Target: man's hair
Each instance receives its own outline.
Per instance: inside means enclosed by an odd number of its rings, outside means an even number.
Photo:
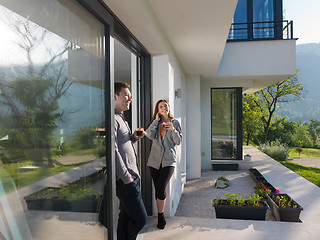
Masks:
[[[130,89],[130,85],[124,82],[115,82],[114,85],[114,91],[116,95],[119,95],[123,88],[127,88]]]

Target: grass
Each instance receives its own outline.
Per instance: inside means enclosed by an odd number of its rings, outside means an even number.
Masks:
[[[290,148],[289,157],[290,158],[320,158],[320,149],[307,148],[303,148],[301,154],[299,155],[298,151],[294,148]]]
[[[22,171],[21,172],[20,167],[32,165],[33,161],[26,161],[18,163],[3,164],[2,166],[3,168],[13,180],[17,189],[34,183],[35,182],[45,178],[51,176],[55,175],[61,172],[63,172],[81,165],[85,163],[73,164],[74,165],[55,166],[40,166],[37,168],[33,170],[27,171]],[[10,186],[5,191],[9,191],[13,190],[12,184],[7,185]]]
[[[280,161],[280,163],[288,168],[298,174],[302,177],[306,179],[319,187],[320,187],[320,169],[318,168],[310,167],[295,163],[294,163],[287,161]]]

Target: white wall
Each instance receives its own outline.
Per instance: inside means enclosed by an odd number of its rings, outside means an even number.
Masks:
[[[187,120],[186,125],[186,140],[187,148],[186,153],[187,157],[186,170],[186,175],[187,179],[201,178],[201,160],[200,162],[201,154],[201,116],[200,105],[201,107],[200,98],[200,75],[187,75],[186,96],[186,116]]]
[[[232,42],[228,42],[225,47],[222,59],[221,60],[218,73],[218,77],[228,77],[235,76],[239,77],[244,76],[255,76],[284,75],[291,75],[296,73],[296,40],[275,40],[271,41],[270,41]]]
[[[214,82],[210,81],[201,81],[200,93],[201,97],[201,169],[211,169],[211,116],[211,99],[210,88],[215,87]]]
[[[186,168],[185,151],[185,120],[184,97],[178,98],[175,97],[175,91],[182,88],[185,84],[185,78],[183,73],[173,59],[170,59],[169,55],[152,56],[152,100],[153,104],[152,108],[154,109],[156,102],[160,99],[165,99],[169,101],[171,111],[175,118],[180,121],[183,133],[183,141],[177,150],[177,164],[173,175],[167,188],[167,196],[165,210],[165,216],[174,216],[179,203],[183,188],[184,182],[182,175]],[[157,215],[156,203],[153,199],[153,214]]]

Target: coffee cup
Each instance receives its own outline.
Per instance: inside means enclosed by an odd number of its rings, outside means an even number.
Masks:
[[[138,136],[142,136],[144,131],[144,129],[142,128],[137,128],[136,131],[136,135]]]

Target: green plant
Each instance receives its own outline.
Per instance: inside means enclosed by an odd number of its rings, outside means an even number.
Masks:
[[[241,196],[240,200],[239,198],[238,201],[238,206],[244,206],[245,205],[246,197],[245,196]]]
[[[258,206],[259,205],[259,201],[263,198],[262,197],[254,193],[247,199],[247,200],[250,205],[254,206]]]
[[[233,194],[226,191],[226,193],[224,194],[226,197],[226,201],[229,202],[230,205],[236,205],[237,203],[238,198],[239,194]]]
[[[255,188],[254,186],[255,190],[255,193],[258,195],[263,198],[267,198],[267,194],[270,194],[271,193],[271,189],[270,188],[265,186],[264,182],[260,181],[257,181],[256,184]]]
[[[228,181],[227,180],[225,177],[221,176],[216,180]]]
[[[224,193],[225,199],[221,199],[221,197],[219,196],[214,200],[214,204],[217,205],[224,205],[243,206],[259,206],[260,204],[259,202],[262,198],[258,195],[254,193],[254,194],[249,197],[244,196],[239,194],[234,194],[226,191],[225,195]]]
[[[221,200],[221,198],[219,195],[214,201],[215,206],[216,205],[219,205]]]
[[[59,198],[78,199],[87,199],[88,197],[96,199],[100,199],[100,195],[93,192],[92,187],[88,187],[82,188],[87,185],[86,184],[87,179],[85,178],[80,178],[79,180],[73,183],[67,182],[67,185],[59,184],[60,189],[57,190],[57,197]]]
[[[272,195],[271,197],[272,199],[279,207],[284,208],[297,208],[298,206],[292,198],[282,195]]]
[[[87,178],[83,177],[85,178],[80,178],[79,180],[72,183],[68,182],[67,181],[66,185],[60,183],[58,188],[54,188],[50,187],[37,192],[26,197],[26,199],[39,199],[44,198],[51,199],[49,198],[70,199],[87,199],[98,200],[101,196],[93,191],[92,187],[86,187],[87,185]]]
[[[282,144],[278,141],[274,141],[276,142],[272,142],[269,144],[261,144],[259,148],[260,150],[272,158],[278,161],[286,161],[289,155],[289,149],[287,145],[283,144]]]

